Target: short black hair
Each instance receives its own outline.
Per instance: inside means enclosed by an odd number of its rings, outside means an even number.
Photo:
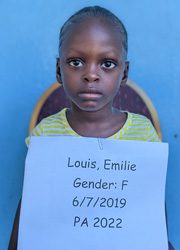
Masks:
[[[59,55],[60,53],[61,47],[63,42],[63,38],[68,28],[69,27],[74,24],[83,21],[85,17],[100,17],[104,18],[108,21],[115,25],[116,25],[120,32],[122,39],[122,43],[125,54],[125,58],[127,57],[128,47],[128,37],[126,29],[124,25],[120,19],[110,11],[102,7],[98,6],[88,6],[90,7],[85,7],[81,9],[75,13],[65,22],[60,31],[59,38]]]

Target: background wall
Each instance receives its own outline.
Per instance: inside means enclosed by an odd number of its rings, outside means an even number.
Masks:
[[[56,0],[47,1],[39,0],[0,0],[0,7],[0,78],[0,112],[1,116],[0,129],[0,224],[0,250],[6,250],[17,204],[21,194],[26,148],[23,140],[27,135],[31,113],[39,97],[55,79],[55,60],[58,53],[58,34],[60,26],[73,12],[84,6],[98,4],[110,9],[122,19],[129,33],[129,42],[130,78],[139,84],[147,93],[152,100],[159,114],[164,141],[169,142],[170,146],[170,154],[167,181],[166,197],[168,214],[169,236],[176,249],[180,249],[180,178],[180,120],[179,116],[180,102],[180,75],[178,71],[180,63],[180,18],[179,14],[180,2],[175,0],[163,0],[115,1],[99,0],[93,1],[78,0],[74,1]]]

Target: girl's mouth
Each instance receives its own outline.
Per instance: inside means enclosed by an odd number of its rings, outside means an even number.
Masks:
[[[94,89],[90,90],[87,90],[79,92],[78,96],[85,99],[96,99],[101,97],[102,95],[102,93],[96,90],[92,90]]]

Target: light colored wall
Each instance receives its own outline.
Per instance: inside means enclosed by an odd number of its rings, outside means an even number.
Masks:
[[[178,0],[165,0],[113,1],[102,0],[93,1],[77,0],[61,1],[53,0],[49,1],[37,0],[14,0],[8,1],[0,0],[0,25],[1,29],[0,48],[0,112],[1,116],[0,129],[0,244],[0,250],[6,250],[8,242],[16,207],[21,194],[24,165],[26,150],[24,139],[28,132],[28,125],[32,110],[38,99],[43,92],[55,79],[55,61],[57,54],[59,28],[67,18],[75,11],[84,6],[98,4],[108,8],[120,17],[124,22],[129,34],[129,42],[130,78],[139,84],[147,93],[152,100],[158,112],[165,141],[169,142],[170,146],[169,168],[167,178],[166,200],[168,213],[169,235],[176,249],[180,249],[180,218],[179,214],[180,208],[180,170],[179,166],[180,158],[180,120],[179,116],[180,104],[180,77],[178,73],[180,62],[180,25],[180,19],[179,14],[180,4]]]

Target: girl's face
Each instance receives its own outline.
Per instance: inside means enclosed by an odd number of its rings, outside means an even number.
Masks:
[[[113,29],[112,25],[102,23],[100,20],[90,18],[90,19],[81,23],[73,25],[69,29],[65,35],[61,50],[61,54],[57,68],[57,74],[59,74],[66,93],[70,100],[73,108],[77,108],[84,111],[97,111],[101,110],[106,111],[112,108],[112,103],[115,96],[119,90],[121,84],[126,82],[128,73],[128,64],[123,57],[123,50],[121,36],[118,32],[117,28]]]

